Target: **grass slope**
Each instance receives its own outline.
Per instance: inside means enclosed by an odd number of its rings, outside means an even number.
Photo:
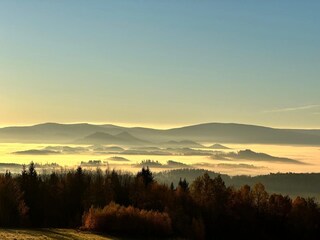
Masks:
[[[83,232],[72,229],[48,229],[50,228],[42,229],[4,229],[0,228],[0,239],[3,240],[112,240],[116,240],[119,238],[112,238],[91,233],[87,232]]]

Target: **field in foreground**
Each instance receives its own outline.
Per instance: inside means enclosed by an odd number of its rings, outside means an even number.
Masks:
[[[112,238],[99,235],[91,233],[84,232],[80,232],[76,230],[72,229],[52,229],[47,228],[45,229],[0,229],[0,239],[3,240],[49,240],[53,239],[64,240],[112,240],[119,239],[117,238]]]

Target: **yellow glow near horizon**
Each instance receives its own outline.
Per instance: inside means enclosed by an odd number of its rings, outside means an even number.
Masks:
[[[241,174],[252,175],[267,174],[271,172],[318,172],[320,168],[320,164],[318,160],[318,147],[293,146],[285,145],[281,146],[275,145],[253,144],[222,144],[232,148],[227,150],[222,150],[229,152],[247,149],[257,152],[261,152],[280,157],[286,157],[302,161],[307,164],[303,165],[291,164],[278,162],[256,161],[241,159],[235,160],[231,162],[222,160],[213,160],[206,156],[186,156],[178,155],[174,156],[168,155],[132,155],[110,154],[97,155],[91,152],[74,154],[44,155],[22,155],[12,154],[13,152],[34,149],[42,149],[48,146],[66,146],[62,144],[34,144],[12,143],[2,143],[0,146],[0,163],[8,163],[29,164],[32,160],[36,163],[45,164],[56,163],[62,166],[74,167],[79,165],[82,161],[86,162],[90,160],[95,160],[108,161],[111,168],[133,171],[137,171],[139,167],[137,168],[131,165],[141,162],[142,160],[149,159],[165,164],[168,160],[172,160],[191,165],[194,164],[200,164],[200,168],[206,167],[207,169],[233,175],[237,175]],[[116,156],[128,158],[131,162],[120,162],[109,160],[109,157]],[[255,166],[254,168],[232,168],[232,164],[247,164]],[[80,145],[67,145],[73,147]],[[157,170],[164,170],[163,167]],[[226,165],[220,165],[221,163]]]

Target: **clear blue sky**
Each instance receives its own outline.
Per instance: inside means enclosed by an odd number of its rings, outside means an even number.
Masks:
[[[47,0],[31,1],[2,0],[0,4],[0,106],[1,112],[0,125],[32,124],[42,122],[100,122],[163,127],[206,122],[236,122],[281,127],[320,128],[320,1],[186,1],[170,0],[116,1],[51,1]]]

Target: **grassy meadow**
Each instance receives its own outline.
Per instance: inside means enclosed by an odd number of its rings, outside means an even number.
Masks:
[[[112,238],[87,232],[83,232],[72,229],[52,229],[47,228],[45,229],[0,229],[0,239],[3,240],[60,240],[114,240],[119,238]]]

